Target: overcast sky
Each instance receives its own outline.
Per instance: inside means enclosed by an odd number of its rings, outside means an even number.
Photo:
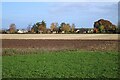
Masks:
[[[11,23],[15,23],[18,29],[19,28],[28,28],[26,27],[30,24],[33,24],[37,22],[39,22],[43,20],[47,23],[47,27],[49,28],[51,23],[54,22],[58,22],[58,24],[62,23],[63,22],[70,23],[70,24],[74,23],[76,26],[77,27],[93,27],[93,25],[96,20],[103,19],[110,20],[112,23],[117,25],[118,17],[118,3],[108,2],[89,2],[91,3],[85,2],[3,2],[2,5],[2,27],[5,29],[9,28],[9,26]]]

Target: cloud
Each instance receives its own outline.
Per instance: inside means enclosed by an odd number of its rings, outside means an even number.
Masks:
[[[117,21],[117,3],[108,2],[104,3],[100,2],[90,2],[92,3],[84,2],[59,2],[49,3],[51,2],[44,3],[38,2],[40,3],[12,3],[13,4],[11,7],[11,3],[5,3],[4,2],[3,9],[3,18],[14,19],[12,20],[16,22],[14,23],[18,23],[18,26],[23,26],[31,22],[35,23],[37,21],[45,20],[47,22],[48,26],[49,27],[52,22],[56,22],[61,23],[61,22],[74,23],[79,27],[83,26],[84,27],[92,27],[94,21],[95,21],[101,18],[107,19],[114,23],[118,22]],[[11,21],[6,22],[6,20],[2,20],[4,21],[4,26],[8,25]],[[9,14],[11,12],[14,14]],[[20,5],[22,4],[22,6]],[[19,18],[19,22],[18,20]]]
[[[51,12],[49,13],[56,14],[71,13],[71,12],[80,13],[78,14],[83,13],[85,13],[83,14],[87,13],[91,14],[96,13],[102,14],[114,11],[115,12],[116,11],[117,13],[117,3],[110,3],[112,2],[106,3],[98,3],[94,2],[90,3],[85,2],[81,2],[79,3],[58,3],[54,4],[53,3],[54,7],[48,11]]]
[[[91,23],[90,26],[94,25],[92,23],[96,20],[103,18],[103,19],[107,19],[111,21],[116,24],[117,20],[118,20],[117,17],[117,3],[108,2],[104,3],[100,2],[102,3],[94,2],[89,3],[87,2],[78,2],[80,3],[73,2],[75,3],[71,2],[61,2],[59,3],[51,3],[51,5],[49,7],[48,11],[50,15],[49,14],[50,20],[48,21],[55,22],[53,21],[62,22],[60,21],[65,22],[67,22],[74,23],[79,26],[86,26],[84,25],[88,26],[89,24],[90,23]]]

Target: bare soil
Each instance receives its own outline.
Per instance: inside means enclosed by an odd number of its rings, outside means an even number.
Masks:
[[[119,45],[118,45],[120,42],[119,40],[78,40],[76,39],[72,40],[68,40],[62,39],[64,40],[52,39],[2,39],[2,48],[18,48],[16,49],[21,48],[19,49],[24,48],[34,48],[38,49],[53,50],[66,50],[64,49],[73,50],[77,49],[84,50],[93,50],[91,51],[98,50],[113,50],[117,51],[119,49]]]

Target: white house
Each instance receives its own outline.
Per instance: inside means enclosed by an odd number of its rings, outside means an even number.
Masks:
[[[78,30],[77,28],[76,33],[80,32],[79,28]]]
[[[64,32],[66,31],[62,31],[62,34],[66,33]]]
[[[28,31],[23,29],[22,30],[18,30],[17,33],[27,33]]]

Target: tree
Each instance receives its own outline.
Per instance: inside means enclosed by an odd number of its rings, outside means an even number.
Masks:
[[[34,28],[31,28],[31,33],[35,33]]]
[[[10,33],[15,33],[16,31],[16,26],[13,22],[12,25],[11,23],[9,29]]]
[[[63,21],[60,25],[60,28],[63,32],[63,26],[64,28],[65,24]]]
[[[93,30],[94,33],[98,33],[98,28],[94,28],[94,32]]]
[[[62,24],[61,22],[61,30],[64,31],[66,32],[64,33],[69,33],[71,29],[69,24],[67,24],[63,22]]]
[[[38,33],[38,27],[35,23],[32,28],[32,33],[34,30],[34,33]]]
[[[46,28],[46,24],[45,21],[42,21],[41,24],[44,25],[42,26]]]
[[[103,33],[103,32],[110,33],[114,33],[116,29],[116,26],[109,21],[107,20],[101,19],[95,22],[94,23],[94,28],[99,30],[98,31],[98,32]]]
[[[75,29],[75,24],[72,24],[71,28],[71,32],[74,33]]]
[[[55,23],[51,23],[51,27],[50,25],[51,31],[54,31],[56,28]]]
[[[62,27],[67,23],[64,22],[62,22],[60,26]]]
[[[28,32],[32,31],[31,30],[31,26],[33,25],[29,24],[27,28]]]
[[[101,33],[104,33],[105,30],[103,25],[101,25],[98,27],[98,31]]]
[[[68,33],[70,32],[71,28],[70,29],[70,24],[66,24],[65,27],[65,32]]]
[[[42,33],[40,32],[45,33],[46,31],[46,25],[45,21],[41,21],[43,22],[37,22],[37,23],[33,25],[32,29],[34,29],[34,32],[37,33]]]
[[[51,27],[50,25],[51,31],[58,31],[58,23],[51,23]]]
[[[43,22],[38,23],[38,30],[43,33],[46,33],[46,25],[45,21],[41,21]]]

